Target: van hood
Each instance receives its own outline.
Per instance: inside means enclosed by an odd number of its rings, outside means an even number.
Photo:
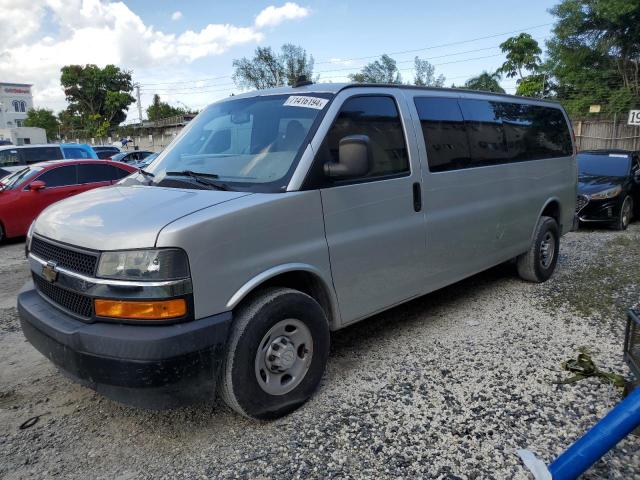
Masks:
[[[143,186],[113,186],[91,190],[51,205],[40,214],[34,226],[34,233],[68,244],[95,250],[112,250],[153,247],[160,231],[163,227],[179,218],[209,207],[251,194],[246,192],[170,188]]]

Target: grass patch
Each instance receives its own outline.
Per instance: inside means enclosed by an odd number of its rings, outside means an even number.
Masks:
[[[637,304],[640,298],[640,239],[637,234],[627,231],[599,246],[598,251],[593,252],[588,262],[572,266],[570,270],[566,271],[551,282],[545,294],[549,306],[553,309],[566,304],[575,311],[585,317],[595,316],[621,318],[629,308]]]

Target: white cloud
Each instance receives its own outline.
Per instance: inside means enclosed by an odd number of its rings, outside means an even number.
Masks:
[[[163,32],[147,24],[123,2],[106,0],[30,0],[29,4],[21,0],[0,0],[0,11],[11,12],[11,22],[4,22],[0,32],[0,78],[4,81],[34,83],[34,99],[37,106],[48,106],[57,110],[64,107],[64,95],[59,84],[60,70],[63,65],[93,63],[103,66],[109,63],[138,72],[148,70],[157,75],[158,66],[164,71],[172,67],[181,68],[197,59],[222,53],[236,46],[260,42],[265,38],[260,29],[277,25],[286,20],[303,17],[309,14],[308,10],[290,1],[279,7],[269,6],[259,13],[253,25],[243,26],[221,23],[210,23],[200,30],[186,30],[176,34]],[[181,12],[174,12],[173,19]]]
[[[292,2],[288,2],[279,7],[271,5],[262,10],[255,18],[255,26],[258,28],[271,27],[279,25],[283,21],[307,17],[311,13],[309,9]]]
[[[182,18],[183,15],[181,11],[175,11],[171,16],[171,20],[176,21]]]

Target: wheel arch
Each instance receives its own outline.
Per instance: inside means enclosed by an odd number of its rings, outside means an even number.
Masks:
[[[308,295],[318,302],[325,312],[331,330],[337,330],[341,324],[340,315],[335,292],[330,281],[325,280],[321,272],[310,264],[292,263],[273,267],[255,276],[234,293],[225,306],[230,310],[234,309],[254,293],[262,288],[276,286],[292,288]]]
[[[548,216],[552,218],[557,222],[558,226],[561,230],[561,236],[562,234],[562,210],[560,200],[556,197],[552,197],[547,200],[539,211],[532,229],[530,237],[531,241],[532,241],[535,234],[537,225],[539,220],[542,216]]]

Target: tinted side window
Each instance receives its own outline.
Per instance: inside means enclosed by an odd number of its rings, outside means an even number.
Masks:
[[[436,172],[465,168],[470,164],[470,156],[465,123],[457,99],[452,98],[415,98],[415,104],[421,124],[427,151],[428,163],[430,171]]]
[[[471,158],[470,166],[476,167],[508,162],[510,159],[502,120],[499,109],[495,109],[498,102],[491,102],[483,100],[477,100],[461,99],[459,103],[464,117],[466,126]]]
[[[13,166],[23,164],[20,160],[18,156],[18,150],[4,150],[0,152],[0,167],[7,166]]]
[[[103,182],[115,179],[115,172],[113,166],[105,164],[104,165],[98,164],[83,164],[77,165],[78,173],[78,183],[82,184],[86,183]]]
[[[131,174],[132,173],[128,171],[118,167],[112,166],[113,169],[115,173],[114,178],[114,180],[118,180],[127,176]]]
[[[45,172],[36,179],[45,182],[47,188],[64,186],[77,184],[76,165],[64,166],[52,169]]]
[[[25,162],[29,164],[50,160],[55,160],[62,159],[62,154],[59,147],[41,147],[37,148],[26,148],[20,149],[20,154],[22,158]]]
[[[86,150],[80,148],[74,147],[64,147],[64,154],[65,158],[72,159],[86,159],[91,157]]]
[[[408,172],[409,168],[408,153],[399,114],[394,100],[390,97],[365,96],[349,98],[343,105],[333,125],[323,143],[322,152],[325,161],[338,162],[339,141],[343,138],[350,135],[367,135],[370,139],[373,161],[373,168],[366,177],[373,177],[384,176]]]

